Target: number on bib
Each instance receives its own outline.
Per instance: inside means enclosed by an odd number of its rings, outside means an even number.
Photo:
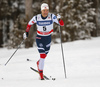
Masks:
[[[43,27],[43,31],[46,31],[46,27],[44,25]]]

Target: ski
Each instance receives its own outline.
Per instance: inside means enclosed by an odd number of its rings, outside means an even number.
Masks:
[[[30,69],[38,73],[39,74],[38,70],[37,70],[32,67],[30,67]],[[46,80],[50,80],[48,77],[43,74],[43,76]]]

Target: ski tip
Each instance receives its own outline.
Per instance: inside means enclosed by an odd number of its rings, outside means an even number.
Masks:
[[[52,78],[53,81],[57,79],[56,78]]]
[[[51,76],[50,75],[50,79],[54,81],[55,80],[57,79],[55,78],[54,78]]]
[[[30,69],[33,69],[31,66]]]

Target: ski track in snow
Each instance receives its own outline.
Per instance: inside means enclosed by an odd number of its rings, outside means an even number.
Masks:
[[[49,77],[51,76],[57,79],[55,81],[49,80],[47,80],[43,81],[39,80],[39,75],[31,70],[30,67],[34,67],[37,70],[36,63],[39,58],[39,54],[37,50],[37,47],[35,47],[27,49],[19,49],[8,64],[5,67],[4,65],[9,58],[16,49],[9,50],[5,48],[1,49],[0,50],[0,87],[100,87],[100,37],[96,37],[98,38],[94,38],[87,40],[82,40],[71,42],[63,43],[64,54],[65,58],[66,68],[67,75],[67,79],[65,79],[64,74],[63,66],[63,62],[61,53],[61,49],[60,44],[54,44],[52,45],[49,53],[45,61],[44,72],[45,75]],[[27,59],[29,59],[32,61],[27,61]]]

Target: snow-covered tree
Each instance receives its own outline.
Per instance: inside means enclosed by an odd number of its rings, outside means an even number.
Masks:
[[[6,47],[4,46],[8,46],[11,44],[9,43],[11,39],[11,43],[12,42],[11,38],[9,34],[9,32],[12,30],[10,29],[14,29],[14,24],[16,19],[17,20],[19,13],[21,17],[21,12],[20,7],[19,7],[21,3],[19,3],[23,1],[18,0],[20,1],[16,0],[0,0],[0,19],[2,26],[1,26],[3,33],[2,31],[3,37],[3,46]],[[23,10],[22,7],[21,9]]]
[[[9,50],[11,48],[15,48],[22,42],[23,38],[23,33],[26,31],[24,30],[26,26],[26,22],[24,18],[18,17],[15,21],[12,29],[10,29],[9,35],[8,46]]]
[[[95,9],[90,6],[94,3],[93,2],[89,2],[86,0],[60,0],[56,3],[58,3],[56,7],[58,13],[59,12],[60,12],[63,18],[62,18],[64,21],[65,25],[62,29],[63,38],[62,38],[64,42],[69,41],[67,40],[71,41],[75,40],[80,39],[90,38],[91,34],[90,36],[90,32],[94,29],[96,29],[95,24],[92,22],[90,21],[92,21],[95,14]]]
[[[9,46],[9,48],[14,48],[19,45],[21,40],[22,42],[22,35],[24,31],[25,33],[26,27],[28,22],[34,15],[42,13],[41,12],[40,7],[43,2],[44,2],[48,3],[50,8],[50,12],[55,14],[59,13],[62,17],[62,20],[64,20],[65,26],[63,27],[61,27],[62,36],[62,40],[63,42],[72,41],[79,39],[91,38],[91,31],[92,31],[97,28],[96,27],[94,22],[95,10],[92,6],[93,2],[92,1],[94,0],[26,0],[27,2],[30,1],[31,1],[31,3],[30,7],[32,8],[30,12],[32,13],[31,16],[27,17],[28,9],[26,13],[25,12],[25,0],[2,0],[0,2],[0,24],[2,24],[2,26],[0,26],[0,29],[3,29],[3,35],[4,46]],[[28,43],[25,44],[27,48],[28,47],[32,47],[34,42],[35,42],[36,32],[36,27],[34,24],[33,27],[31,30],[32,31],[29,38],[27,40]],[[52,35],[52,40],[54,43],[58,43],[59,41],[59,32],[58,25],[54,24],[54,32]]]

